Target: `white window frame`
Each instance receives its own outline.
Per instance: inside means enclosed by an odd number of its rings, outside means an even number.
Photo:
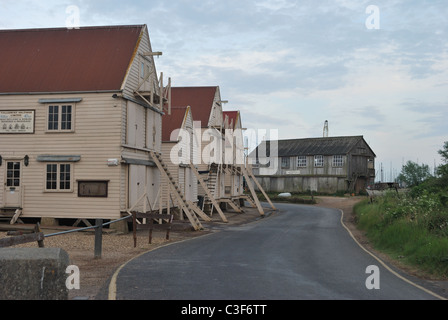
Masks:
[[[314,166],[317,167],[323,167],[324,165],[324,156],[322,155],[315,155],[314,158]]]
[[[297,162],[297,166],[298,168],[302,168],[307,167],[307,156],[298,156]]]
[[[74,167],[73,163],[69,163],[50,162],[46,163],[45,162],[44,179],[44,188],[45,192],[58,193],[68,193],[73,192],[73,183],[74,179],[73,174],[73,167]],[[70,184],[68,189],[61,188],[61,167],[66,165],[70,165],[69,172],[70,176],[69,184]],[[56,187],[55,189],[51,188],[48,188],[48,171],[49,165],[55,165],[56,167],[56,180],[50,180],[56,182]]]
[[[333,155],[333,159],[332,164],[333,167],[342,167],[344,163],[344,159],[343,155]]]
[[[340,167],[344,166],[344,156],[340,154],[335,154],[337,155],[333,155],[333,167]]]
[[[46,132],[49,133],[59,133],[74,132],[75,130],[75,105],[74,103],[70,103],[68,104],[49,104],[48,103],[46,112],[47,116],[46,121]],[[62,122],[63,124],[62,117],[63,117],[62,112],[63,107],[69,107],[67,106],[71,107],[71,112],[70,129],[62,129]],[[56,119],[58,128],[56,129],[50,129],[49,127],[50,115],[50,109],[53,107],[58,107],[57,120]]]

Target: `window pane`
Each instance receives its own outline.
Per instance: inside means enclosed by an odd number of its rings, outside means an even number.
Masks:
[[[60,173],[59,186],[61,190],[69,190],[70,188],[70,165],[68,164],[61,164],[60,167]]]
[[[61,115],[61,129],[64,130],[71,130],[71,122],[72,106],[70,105],[66,105],[68,106],[62,106]]]
[[[49,106],[48,113],[48,130],[58,130],[58,124],[59,110],[59,106]]]
[[[323,165],[323,156],[321,155],[316,155],[314,159],[315,161],[315,166],[318,167],[322,167]]]
[[[47,164],[47,177],[46,188],[50,190],[56,190],[57,188],[57,165],[55,164]]]
[[[6,182],[6,186],[12,187],[13,186],[17,187],[20,186],[20,162],[7,162]]]
[[[306,156],[298,156],[298,167],[306,167]]]

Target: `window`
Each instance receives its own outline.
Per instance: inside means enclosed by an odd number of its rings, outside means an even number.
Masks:
[[[333,158],[333,167],[342,167],[343,165],[343,156],[341,155],[334,155]]]
[[[72,114],[72,106],[70,105],[63,105],[61,111],[61,130],[71,130]]]
[[[142,79],[145,78],[145,63],[143,62],[141,62],[140,75],[140,76]]]
[[[59,106],[49,106],[48,113],[48,130],[58,130],[59,108]]]
[[[281,163],[281,167],[284,168],[289,168],[290,166],[290,161],[289,157],[282,157]]]
[[[324,163],[324,160],[323,155],[315,155],[314,158],[314,163],[315,167],[323,167]]]
[[[306,156],[298,156],[298,160],[297,165],[299,167],[306,167],[307,165]]]
[[[47,129],[52,132],[71,131],[73,130],[73,105],[50,105],[48,108],[48,124]]]
[[[70,164],[46,164],[46,191],[72,191],[71,183],[72,179],[71,166]]]
[[[21,163],[19,162],[7,162],[7,171],[6,186],[9,187],[19,187],[20,185],[20,167]]]

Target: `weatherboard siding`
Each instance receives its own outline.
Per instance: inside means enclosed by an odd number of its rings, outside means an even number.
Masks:
[[[107,166],[107,160],[111,158],[120,159],[121,107],[109,93],[99,94],[83,94],[71,95],[18,95],[0,96],[0,110],[35,110],[35,130],[33,134],[0,134],[1,155],[4,163],[9,158],[29,156],[29,166],[22,166],[23,217],[86,218],[116,218],[120,216],[119,204],[120,198],[120,166],[113,167]],[[72,189],[68,192],[45,192],[46,172],[46,162],[40,162],[36,159],[42,155],[80,155],[80,161],[70,163],[72,167]],[[40,104],[39,99],[52,99],[75,98],[82,98],[81,102],[74,104],[74,132],[63,132],[59,133],[47,132],[47,110],[48,104]],[[108,198],[78,198],[78,180],[108,180]],[[6,164],[0,165],[0,182],[3,187],[5,183]],[[2,187],[0,198],[0,207],[3,206],[4,190]]]

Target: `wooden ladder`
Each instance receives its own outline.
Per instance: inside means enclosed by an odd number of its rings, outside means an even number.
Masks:
[[[150,151],[151,156],[159,169],[162,175],[167,179],[169,187],[174,195],[177,202],[180,207],[181,211],[185,212],[186,215],[192,226],[195,230],[200,230],[204,228],[195,213],[202,212],[200,215],[205,221],[210,218],[204,213],[202,211],[196,211],[185,198],[185,197],[181,192],[179,187],[177,183],[173,178],[162,158],[160,154]]]

